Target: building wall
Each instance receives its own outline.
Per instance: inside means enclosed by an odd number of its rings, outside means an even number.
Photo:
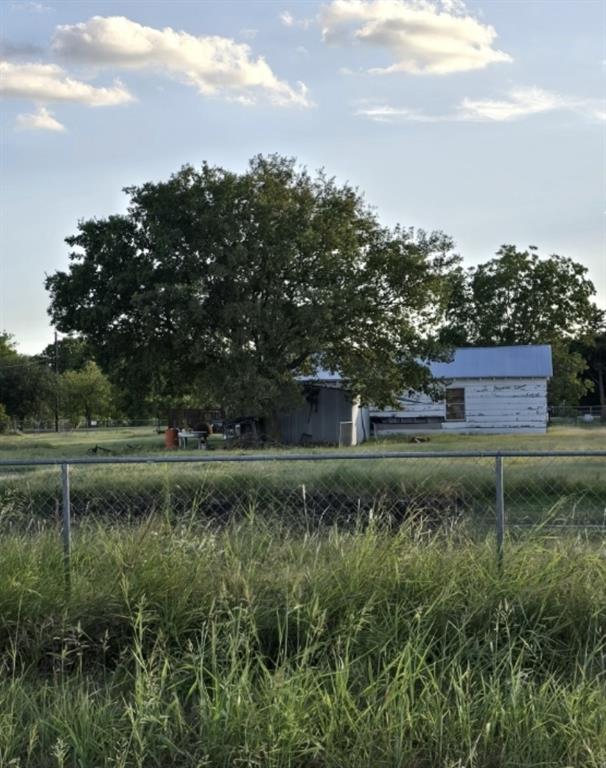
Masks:
[[[527,378],[516,379],[454,379],[449,386],[465,389],[465,421],[445,421],[442,425],[443,431],[474,433],[541,433],[546,431],[547,423],[547,379]]]
[[[399,398],[400,408],[388,408],[380,410],[372,408],[370,410],[370,415],[385,418],[412,419],[423,419],[430,418],[437,419],[445,417],[445,405],[444,401],[435,401],[427,394],[420,392],[411,392]]]
[[[452,379],[447,388],[465,388],[465,421],[445,421],[432,426],[448,432],[483,433],[541,433],[547,430],[547,378],[498,378],[494,379]],[[386,418],[397,417],[404,421],[400,425],[382,425],[380,432],[408,430],[424,431],[433,425],[416,424],[413,419],[421,417],[440,417],[445,419],[446,410],[444,401],[433,402],[427,395],[419,394],[407,397],[402,410],[371,410],[371,416]]]
[[[352,402],[348,393],[338,388],[319,388],[316,401],[312,403],[307,402],[292,411],[279,416],[281,439],[286,444],[298,444],[306,440],[312,443],[321,443],[338,444],[340,421],[353,421],[353,443],[362,442],[364,431],[369,434],[369,424],[367,409],[361,409],[357,404]]]

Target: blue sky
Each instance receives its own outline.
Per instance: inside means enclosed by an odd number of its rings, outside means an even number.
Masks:
[[[328,0],[324,2],[76,2],[4,0],[0,7],[0,209],[0,328],[15,334],[21,351],[35,353],[51,340],[43,275],[66,266],[68,250],[62,239],[75,231],[77,220],[125,210],[124,186],[166,177],[185,163],[209,162],[238,170],[253,154],[275,152],[294,156],[313,169],[320,167],[362,189],[385,223],[444,230],[452,236],[468,265],[488,260],[502,243],[538,246],[541,253],[562,253],[587,265],[601,305],[606,307],[606,164],[605,141],[606,5],[600,0],[545,2],[461,2],[457,0]]]

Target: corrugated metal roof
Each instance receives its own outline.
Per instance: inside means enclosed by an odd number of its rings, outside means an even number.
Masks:
[[[452,362],[430,362],[429,367],[434,378],[507,378],[530,377],[549,377],[553,376],[551,347],[547,345],[518,345],[508,346],[456,348]]]
[[[453,360],[449,362],[428,362],[427,364],[435,378],[502,378],[549,377],[553,376],[551,345],[516,345],[511,346],[476,347],[458,348],[454,350]],[[343,378],[339,373],[320,367],[311,375],[297,377],[298,381],[304,382],[333,383],[342,382]]]

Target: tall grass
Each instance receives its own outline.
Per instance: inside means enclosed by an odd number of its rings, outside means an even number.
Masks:
[[[412,523],[395,533],[375,523],[356,530],[298,531],[255,515],[217,531],[192,520],[178,525],[158,518],[133,526],[82,526],[75,536],[71,595],[64,594],[61,550],[50,531],[34,536],[9,535],[1,539],[0,626],[0,765],[25,767],[280,766],[308,768],[578,766],[602,768],[606,762],[606,553],[603,547],[580,540],[510,542],[504,573],[497,572],[492,540],[468,542],[463,531],[442,535]]]

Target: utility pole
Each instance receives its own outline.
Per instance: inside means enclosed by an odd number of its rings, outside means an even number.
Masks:
[[[605,383],[606,362],[599,361],[595,366],[598,376],[598,390],[600,402],[600,417],[603,422],[606,422],[606,390]]]
[[[55,432],[59,433],[59,372],[58,349],[58,339],[57,332],[55,329],[54,334],[54,361],[55,383]]]

